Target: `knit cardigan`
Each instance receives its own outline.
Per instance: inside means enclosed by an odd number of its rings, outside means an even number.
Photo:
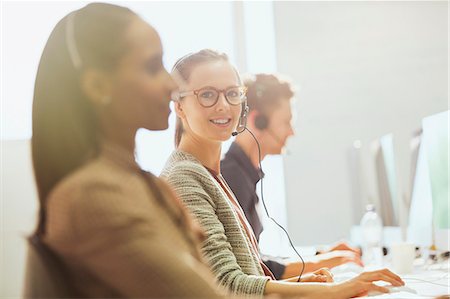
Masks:
[[[211,174],[195,157],[185,152],[175,150],[169,158],[160,176],[167,180],[189,210],[196,218],[205,232],[207,237],[202,246],[203,253],[219,283],[227,288],[232,292],[238,294],[263,295],[266,283],[270,278],[265,276],[260,264],[259,259],[251,248],[251,244],[240,221],[226,194]]]

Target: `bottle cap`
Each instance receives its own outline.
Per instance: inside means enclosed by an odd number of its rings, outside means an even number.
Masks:
[[[366,211],[371,211],[375,212],[376,208],[375,209],[375,205],[371,204],[367,204],[366,207]]]

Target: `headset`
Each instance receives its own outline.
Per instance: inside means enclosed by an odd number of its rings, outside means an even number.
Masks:
[[[249,110],[246,101],[241,105],[245,106],[242,111],[238,126],[235,132],[231,133],[233,137],[241,133],[245,130],[249,132],[256,143],[258,150],[258,157],[259,167],[262,173],[263,171],[261,161],[261,148],[259,142],[256,137],[246,126],[246,122]],[[268,218],[274,222],[277,226],[283,230],[289,241],[290,245],[294,251],[300,259],[302,263],[302,267],[297,282],[300,282],[305,268],[305,264],[304,260],[294,246],[289,234],[286,229],[270,216],[264,200],[263,183],[263,178],[261,178],[260,183],[260,189],[261,199],[266,214]],[[255,127],[261,130],[268,129],[269,120],[266,115],[260,114],[255,117]],[[269,134],[278,142],[282,142],[269,130],[268,130]]]
[[[273,132],[274,131],[269,128],[269,118],[264,114],[259,113],[259,114],[255,116],[254,123],[255,126],[258,130],[267,132],[269,136],[271,136],[280,147],[283,148],[284,146],[284,142]]]
[[[290,245],[294,251],[300,259],[302,263],[302,266],[300,274],[299,274],[297,282],[300,282],[305,268],[305,264],[304,260],[294,246],[289,234],[285,228],[281,225],[273,218],[269,215],[264,199],[263,184],[263,176],[260,181],[260,187],[261,201],[262,201],[265,212],[268,218],[274,222],[279,228],[281,228],[287,237],[289,241]],[[245,130],[249,132],[253,138],[257,145],[258,151],[258,157],[259,167],[262,173],[263,171],[261,163],[261,148],[259,143],[255,135],[254,135],[246,126],[244,130]]]
[[[238,124],[235,131],[233,133],[232,131],[232,136],[235,136],[243,132],[246,128],[247,119],[249,111],[249,107],[246,100],[245,99],[241,105],[241,113],[240,115]]]
[[[254,123],[255,127],[261,131],[267,129],[269,125],[269,118],[264,114],[259,113],[256,117],[255,115]]]
[[[83,65],[83,63],[81,57],[77,48],[74,32],[75,20],[74,20],[76,12],[77,11],[74,11],[67,16],[65,28],[65,34],[66,44],[70,60],[71,60],[72,64],[77,71],[79,71]]]

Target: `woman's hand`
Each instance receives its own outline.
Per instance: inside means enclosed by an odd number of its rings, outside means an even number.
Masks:
[[[325,267],[330,269],[343,264],[352,262],[362,267],[363,265],[361,258],[359,254],[353,251],[343,250],[337,250],[317,255],[317,263],[316,261],[317,266],[322,268]]]
[[[333,275],[327,268],[322,268],[320,269],[314,271],[314,272],[303,274],[300,281],[303,282],[334,282]],[[286,279],[282,280],[284,281],[289,282],[298,282],[298,276],[293,276],[293,277]]]
[[[361,256],[361,250],[358,248],[352,247],[350,246],[344,242],[339,242],[326,251],[325,252],[339,251],[343,250],[347,251],[351,251],[360,256]]]
[[[372,282],[379,281],[383,281],[389,283],[394,286],[403,286],[404,284],[403,280],[397,275],[387,269],[377,270],[378,271],[365,272],[360,274],[354,278],[336,285],[335,290],[335,298],[348,298],[362,296],[366,296],[370,291],[385,293],[389,292],[388,288],[376,285]]]
[[[334,282],[333,275],[329,270],[328,268],[322,268],[320,269],[315,271],[311,273],[308,273],[304,275],[302,275],[301,282]]]

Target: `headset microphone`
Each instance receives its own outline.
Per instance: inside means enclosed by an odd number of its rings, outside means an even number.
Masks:
[[[282,147],[284,147],[284,142],[282,142],[282,141],[273,131],[268,128],[266,129],[270,136]]]
[[[282,141],[273,131],[268,128],[266,130],[268,133],[278,144],[282,150],[282,154],[283,153],[287,155],[289,155],[291,154],[290,150],[286,148],[285,143],[286,142],[282,142]]]

